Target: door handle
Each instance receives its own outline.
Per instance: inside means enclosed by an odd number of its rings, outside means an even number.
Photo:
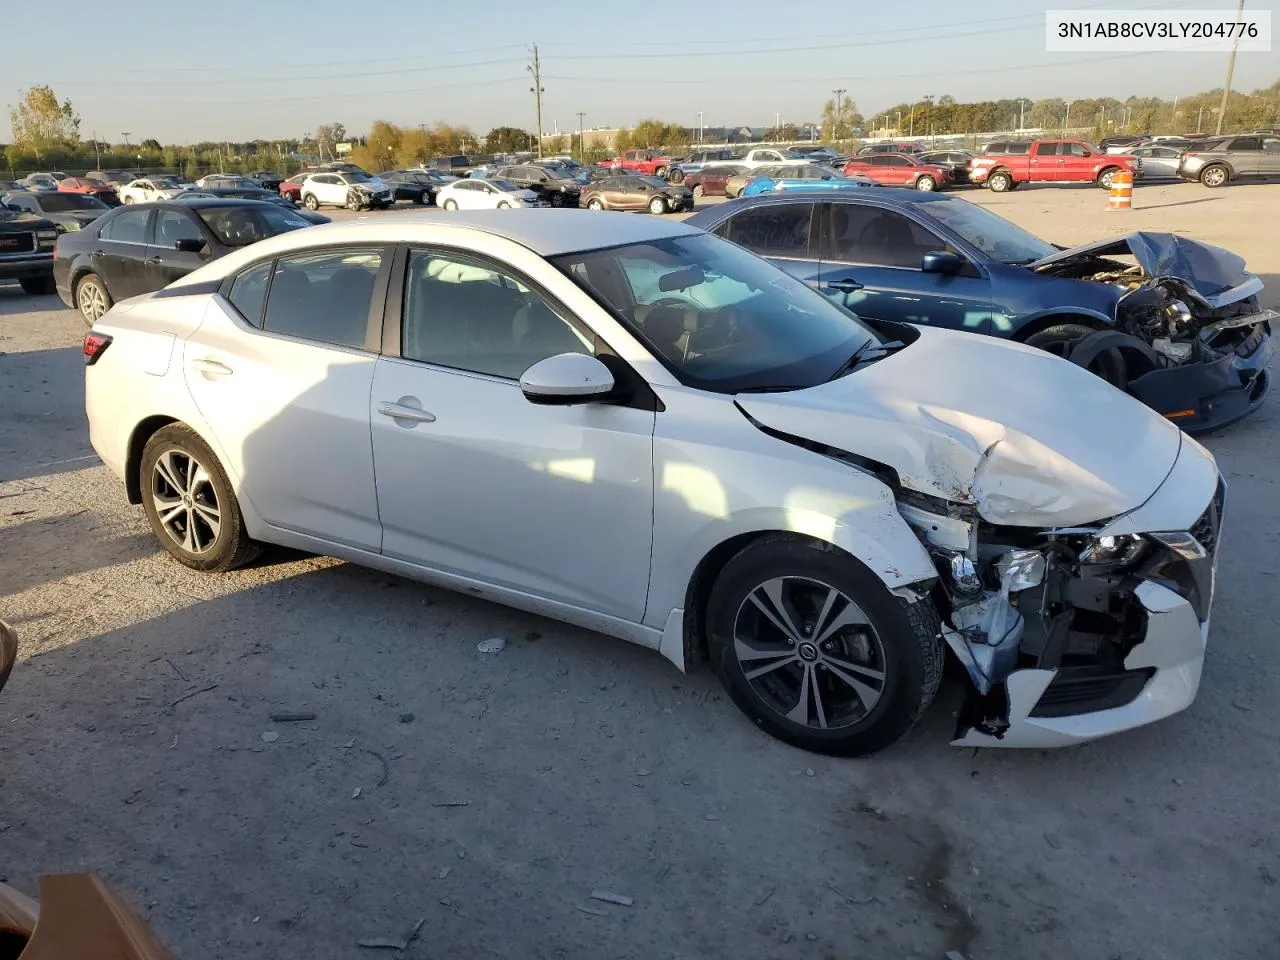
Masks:
[[[398,420],[405,420],[417,422],[434,422],[437,418],[432,414],[420,408],[407,405],[399,402],[383,401],[378,404],[378,412],[382,415]]]
[[[223,376],[233,374],[233,369],[217,360],[205,358],[199,358],[191,360],[191,368],[207,376]]]
[[[824,283],[827,290],[845,293],[851,293],[863,289],[864,285],[851,278],[845,278]]]

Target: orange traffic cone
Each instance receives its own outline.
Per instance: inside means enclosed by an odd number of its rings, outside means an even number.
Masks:
[[[1132,173],[1126,170],[1119,170],[1112,177],[1107,208],[1108,211],[1129,211],[1132,207],[1133,186],[1134,182]]]

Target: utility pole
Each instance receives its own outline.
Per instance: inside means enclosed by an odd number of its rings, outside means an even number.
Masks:
[[[98,139],[96,135],[96,129],[92,133],[94,142],[95,152],[95,166],[100,169],[101,168],[100,151],[100,147]]]
[[[1067,136],[1067,130],[1069,127],[1070,113],[1070,109],[1073,101],[1068,100],[1066,103],[1066,111],[1063,126],[1063,136]]]
[[[1196,132],[1198,133],[1202,132],[1202,121],[1204,109],[1204,105],[1201,105],[1198,112],[1197,121]]]
[[[774,137],[775,141],[781,141],[780,130],[780,112],[775,112],[775,120]]]
[[[542,130],[542,94],[544,90],[541,84],[540,75],[540,63],[537,46],[535,43],[532,47],[532,63],[526,67],[533,77],[534,86],[530,89],[535,95],[537,134],[537,157],[542,157],[543,153]]]
[[[830,139],[834,142],[840,138],[840,129],[843,114],[842,109],[842,98],[847,92],[847,88],[839,88],[832,91],[835,97],[835,118],[834,125],[835,129],[831,133]]]
[[[1216,123],[1215,135],[1221,134],[1227,108],[1234,67],[1239,40],[1239,33],[1237,32],[1234,37],[1232,47],[1229,55],[1225,82]],[[1238,0],[1236,22],[1240,22],[1245,0]]]
[[[126,152],[129,148],[129,140],[130,132],[123,132],[122,135],[124,137]]]
[[[579,142],[579,151],[580,155],[585,156],[584,123],[585,112],[577,111],[578,122]]]
[[[697,111],[698,125],[698,142],[701,143],[704,139],[704,111]]]

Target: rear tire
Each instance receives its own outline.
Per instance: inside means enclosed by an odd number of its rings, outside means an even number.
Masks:
[[[683,183],[685,176],[684,172],[679,169],[670,170],[668,181],[674,184],[679,184]]]
[[[320,204],[317,198],[312,194],[307,194],[303,196],[303,205],[309,210],[314,211],[318,210]]]
[[[593,197],[587,204],[588,209],[595,211],[600,211],[605,209],[604,205],[601,199],[597,197]]]
[[[21,288],[27,295],[47,295],[55,292],[54,280],[52,276],[22,278],[19,282]]]
[[[87,273],[77,282],[74,289],[74,300],[87,326],[92,327],[95,322],[111,308],[113,301],[103,281],[95,274]]]
[[[184,566],[201,571],[224,572],[243,565],[259,554],[260,548],[245,532],[242,514],[228,478],[213,452],[200,436],[184,424],[174,423],[160,429],[148,441],[141,456],[139,482],[146,516],[161,546]]]
[[[842,756],[868,755],[894,743],[913,726],[937,693],[944,661],[937,616],[930,601],[905,602],[894,596],[864,565],[833,547],[779,534],[754,541],[731,559],[721,571],[709,596],[706,625],[712,664],[736,705],[767,733],[804,750]]]
[[[1199,179],[1202,185],[1209,188],[1217,188],[1226,184],[1229,180],[1229,172],[1225,166],[1219,164],[1215,164],[1206,167],[1199,173]]]
[[[443,209],[450,211],[455,211],[458,209],[456,201],[448,197],[443,204]]]
[[[697,184],[692,189],[693,196],[697,199],[701,199],[704,195],[704,189],[701,184]]]
[[[1007,172],[997,172],[990,175],[988,179],[988,188],[993,192],[1006,192],[1012,189],[1013,185],[1012,177]]]
[[[134,202],[134,198],[131,196],[127,196],[122,199],[123,204],[131,204]]]
[[[1086,324],[1068,322],[1049,327],[1031,335],[1023,341],[1026,345],[1040,349],[1066,359],[1077,344],[1097,331]],[[1126,390],[1128,385],[1127,366],[1122,355],[1115,348],[1101,351],[1087,369],[1092,373],[1121,390]]]

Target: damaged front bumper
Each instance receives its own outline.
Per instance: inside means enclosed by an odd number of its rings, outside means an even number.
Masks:
[[[1267,310],[1204,327],[1193,341],[1185,345],[1186,358],[1172,358],[1137,337],[1117,330],[1100,331],[1080,341],[1067,359],[1087,368],[1106,350],[1116,350],[1124,359],[1129,375],[1126,391],[1191,434],[1217,429],[1249,415],[1262,405],[1270,389],[1269,365],[1274,351],[1271,335],[1271,323],[1280,319],[1280,312]]]
[[[974,517],[925,517],[920,510],[899,507],[934,555],[940,574],[934,590],[945,640],[966,670],[972,684],[957,720],[954,745],[1046,748],[1079,743],[1154,722],[1189,707],[1197,693],[1206,645],[1226,488],[1210,455],[1192,439],[1185,438],[1167,480],[1139,508],[1093,526],[1044,530],[991,526]]]

